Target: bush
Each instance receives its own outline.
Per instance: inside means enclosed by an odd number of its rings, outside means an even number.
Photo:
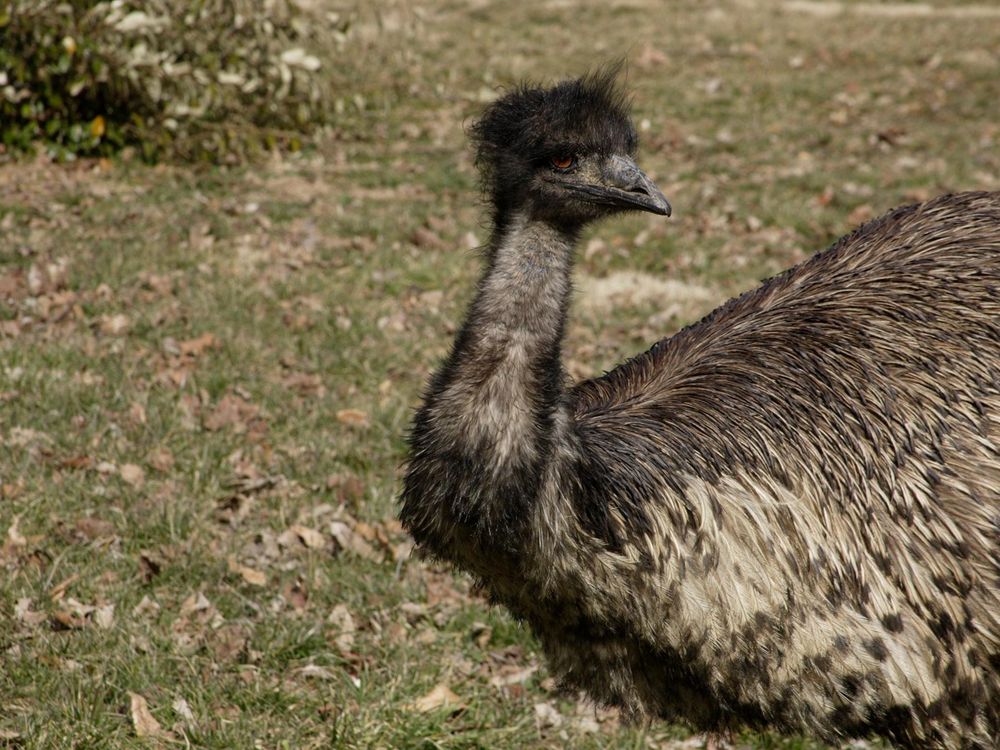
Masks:
[[[308,50],[320,47],[322,34],[338,33],[336,16],[327,17],[325,26],[288,0],[0,0],[0,138],[8,149],[29,150],[39,141],[60,157],[106,154],[131,143],[148,160],[170,157],[224,161],[238,160],[259,149],[273,147],[298,148],[301,138],[329,121],[331,93],[321,73],[324,62]]]

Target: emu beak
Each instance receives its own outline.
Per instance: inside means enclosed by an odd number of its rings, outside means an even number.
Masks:
[[[670,204],[654,183],[646,176],[633,159],[618,155],[613,155],[607,160],[602,171],[600,184],[566,184],[570,188],[584,193],[596,202],[618,206],[627,209],[641,210],[670,217],[672,210]]]
[[[615,155],[609,159],[605,172],[605,178],[610,197],[624,207],[631,207],[661,215],[670,216],[672,209],[664,195],[631,158]]]

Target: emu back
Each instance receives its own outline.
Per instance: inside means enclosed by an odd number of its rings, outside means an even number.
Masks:
[[[812,731],[828,740],[878,733],[908,747],[995,748],[1000,734],[1000,194],[961,194],[894,211],[854,232],[831,248],[723,307],[602,378],[579,384],[571,393],[571,407],[582,456],[601,456],[565,501],[547,500],[576,511],[582,533],[604,541],[606,565],[641,591],[642,606],[622,609],[642,648],[630,651],[634,673],[647,658],[671,665],[659,685],[640,678],[631,689],[600,680],[603,697],[666,715],[695,713],[707,728],[730,721]],[[564,660],[589,659],[570,656],[555,631],[549,644]],[[637,658],[648,647],[665,655]],[[568,674],[580,673],[581,665],[566,664]]]

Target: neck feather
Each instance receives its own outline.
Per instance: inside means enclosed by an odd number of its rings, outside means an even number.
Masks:
[[[438,393],[442,418],[454,420],[457,440],[470,441],[479,450],[492,453],[497,469],[513,462],[532,460],[538,448],[532,437],[542,431],[562,392],[561,345],[569,296],[574,236],[546,223],[515,215],[493,236],[486,270],[464,325],[456,339],[453,355],[443,370]]]
[[[560,350],[570,290],[574,233],[516,214],[499,223],[490,246],[487,267],[448,360],[431,381],[429,392],[413,428],[411,463],[404,489],[402,517],[419,540],[439,549],[450,546],[448,527],[469,524],[492,538],[512,534],[517,519],[527,517],[525,505],[534,502],[549,454],[563,388]]]

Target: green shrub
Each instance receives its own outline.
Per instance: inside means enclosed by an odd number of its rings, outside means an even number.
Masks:
[[[331,91],[322,67],[332,64],[309,51],[320,47],[323,35],[338,33],[336,17],[313,17],[288,0],[0,0],[0,137],[7,150],[29,150],[39,142],[61,157],[106,154],[129,144],[137,147],[145,159],[172,158],[236,161],[259,149],[273,147],[298,148],[302,138],[329,121]]]

